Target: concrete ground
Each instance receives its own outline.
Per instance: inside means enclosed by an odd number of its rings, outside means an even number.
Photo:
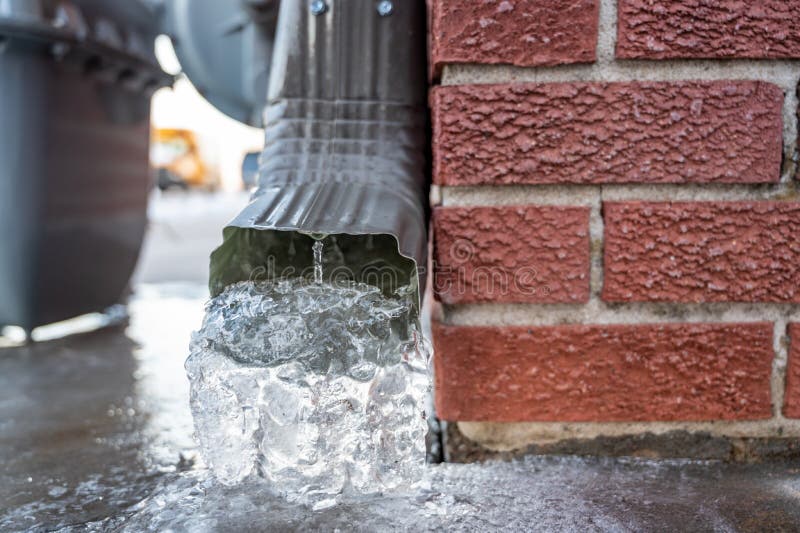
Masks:
[[[216,193],[171,191],[163,193],[154,190],[148,212],[150,222],[138,266],[133,276],[132,285],[136,286],[143,283],[186,282],[205,284],[208,277],[209,255],[222,241],[222,229],[248,202],[249,194],[245,192]]]
[[[432,477],[437,497],[388,496],[351,505],[344,504],[316,512],[286,504],[255,489],[225,489],[215,485],[204,472],[193,441],[187,381],[182,367],[191,331],[199,326],[206,296],[205,281],[208,253],[218,242],[222,225],[244,204],[245,196],[171,196],[159,199],[152,209],[154,221],[138,272],[129,320],[95,331],[62,336],[72,328],[90,328],[101,321],[89,319],[36,332],[41,342],[21,346],[12,338],[0,338],[0,531],[81,530],[270,530],[339,529],[386,530],[410,527],[412,516],[418,529],[492,530],[499,529],[628,531],[633,530],[731,531],[800,530],[800,464],[782,462],[736,465],[727,463],[588,458],[539,458],[500,465],[454,465],[438,468]]]

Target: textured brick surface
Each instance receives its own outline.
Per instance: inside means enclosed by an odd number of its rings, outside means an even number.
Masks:
[[[800,2],[793,0],[761,0],[755,1],[725,0],[618,0],[618,15],[617,58],[795,58],[800,57]]]
[[[800,418],[800,323],[793,323],[788,326],[788,331],[790,339],[790,347],[786,379],[786,383],[783,413],[787,418]]]
[[[431,0],[432,19],[431,24],[432,64],[437,70],[447,63],[502,63],[523,66],[546,65],[594,61],[597,38],[599,0]]]
[[[771,414],[770,379],[772,356],[772,325],[768,323],[734,324],[693,324],[650,325],[525,327],[462,327],[434,324],[436,406],[439,418],[452,421],[659,421],[769,418]]]
[[[572,183],[648,183],[715,182],[738,183],[774,182],[779,179],[782,150],[782,90],[773,84],[753,81],[713,81],[709,82],[660,82],[521,84],[446,86],[434,89],[432,98],[434,135],[434,180],[441,185]]]
[[[688,302],[738,301],[747,302],[800,302],[800,203],[776,202],[682,202],[678,203],[612,202],[603,205],[605,226],[603,299],[614,301],[655,301]]]
[[[439,207],[434,212],[434,292],[440,300],[449,304],[485,301],[504,302],[586,302],[589,296],[589,207],[526,206],[522,207]]]

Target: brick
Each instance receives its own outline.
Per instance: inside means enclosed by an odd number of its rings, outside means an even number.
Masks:
[[[566,302],[575,303],[588,301],[590,253],[589,236],[589,207],[533,206],[521,207],[440,207],[435,209],[433,217],[434,245],[434,292],[439,300],[449,304],[479,302],[532,302],[545,303]]]
[[[764,0],[745,2],[738,0],[618,0],[618,30],[616,52],[618,58],[664,59],[669,58],[800,58],[800,1]]]
[[[664,203],[638,202],[610,202],[603,205],[605,226],[603,299],[610,301],[723,302],[800,302],[800,203],[778,202],[686,202]]]
[[[782,116],[783,92],[773,84],[755,81],[657,82],[521,84],[446,86],[435,88],[432,96],[433,120],[434,182],[443,185],[477,185],[577,183],[754,183],[779,181],[782,152]]]
[[[800,418],[800,323],[792,323],[788,325],[788,330],[790,341],[790,346],[786,376],[786,383],[784,399],[783,413],[785,417],[797,419]]]
[[[446,63],[511,64],[521,66],[541,66],[594,61],[596,56],[599,4],[597,0],[431,0],[431,58],[434,69],[438,71]]]
[[[437,415],[444,420],[513,422],[534,421],[685,421],[762,419],[771,417],[770,377],[773,356],[772,325],[768,323],[712,324],[697,323],[599,326],[570,325],[547,327],[460,327],[434,323],[435,371],[435,394]]]

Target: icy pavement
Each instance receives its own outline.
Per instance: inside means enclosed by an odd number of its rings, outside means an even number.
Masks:
[[[228,488],[214,482],[199,460],[192,437],[192,421],[188,401],[189,385],[182,365],[188,354],[189,334],[201,324],[205,291],[202,286],[152,285],[138,289],[129,326],[30,345],[0,348],[0,531],[83,530],[265,531],[308,530],[530,530],[629,531],[633,530],[728,531],[800,530],[800,465],[780,463],[756,465],[586,458],[531,458],[523,462],[486,465],[447,465],[427,468],[424,480],[430,485],[401,494],[368,497],[316,511],[283,502],[257,484]]]
[[[647,460],[605,460],[571,457],[536,457],[517,462],[486,465],[441,465],[429,468],[424,480],[428,487],[411,492],[357,497],[319,511],[291,504],[270,494],[260,482],[227,488],[214,482],[206,470],[186,473],[170,480],[125,514],[88,525],[88,530],[143,531],[366,531],[617,531],[796,531],[800,512],[796,506],[799,484],[794,469],[749,467],[723,468],[718,464],[692,463],[672,461],[658,463]]]

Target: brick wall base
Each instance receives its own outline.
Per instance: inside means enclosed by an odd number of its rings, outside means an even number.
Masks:
[[[527,435],[524,425],[511,426],[507,424],[473,423],[450,423],[443,429],[444,461],[462,463],[490,460],[507,460],[530,454],[549,455],[586,455],[620,457],[629,456],[654,459],[661,458],[688,458],[734,462],[753,462],[778,459],[791,460],[800,459],[800,440],[796,437],[745,437],[722,433],[716,434],[703,430],[674,429],[655,434],[652,427],[644,426],[635,431],[618,435],[601,435],[593,437],[566,437],[564,432],[554,432],[555,440]],[[518,447],[509,447],[513,442],[518,442]]]
[[[585,0],[570,3],[568,16],[561,0],[430,0],[433,88],[430,96],[433,129],[434,211],[433,288],[439,304],[434,317],[437,415],[449,423],[445,441],[450,461],[528,453],[584,453],[748,460],[755,457],[796,456],[800,439],[800,184],[798,180],[798,83],[800,79],[800,9],[793,2],[681,1]]]

